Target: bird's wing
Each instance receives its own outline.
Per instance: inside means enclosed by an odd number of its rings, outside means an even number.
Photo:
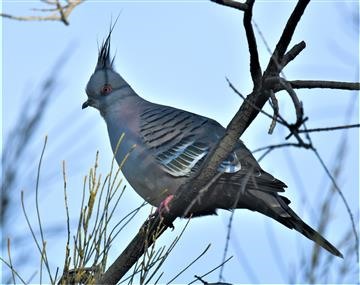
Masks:
[[[153,155],[164,171],[175,177],[189,176],[193,172],[197,170],[204,158],[215,145],[217,141],[224,133],[224,128],[216,122],[210,119],[188,112],[171,107],[153,104],[149,104],[143,111],[141,115],[141,124],[140,129],[141,135],[146,146]],[[232,152],[229,156],[219,167],[219,172],[230,173],[236,173],[241,167],[240,163],[235,152]]]
[[[205,157],[216,144],[219,139],[224,135],[225,130],[220,124],[213,120],[205,117],[171,107],[153,104],[149,104],[143,111],[141,115],[141,122],[140,131],[144,142],[149,150],[165,172],[175,177],[181,177],[188,176],[192,173],[198,170]],[[248,190],[258,190],[268,192],[284,192],[285,184],[268,173],[263,171],[251,153],[240,140],[234,151],[230,153],[227,159],[220,164],[218,171],[224,173],[218,180],[218,183]]]
[[[241,141],[240,141],[234,151],[241,165],[241,169],[235,173],[233,173],[230,175],[224,174],[219,178],[218,183],[222,184],[235,186],[241,189],[252,190],[256,190],[268,192],[285,192],[284,188],[287,188],[286,184],[272,176],[272,175],[264,171],[260,166],[252,154]]]

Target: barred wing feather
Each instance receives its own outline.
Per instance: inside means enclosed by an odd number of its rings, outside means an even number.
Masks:
[[[141,114],[141,133],[145,143],[152,152],[164,171],[173,176],[177,177],[188,176],[197,170],[204,158],[208,153],[212,145],[217,142],[214,140],[210,140],[210,136],[203,135],[199,137],[202,132],[211,131],[206,128],[215,126],[209,119],[184,111],[173,108],[156,105],[152,105]],[[231,153],[226,160],[222,162],[218,169],[219,172],[232,173],[239,171],[241,167],[240,163],[235,153]],[[216,131],[223,132],[220,126],[216,125]]]

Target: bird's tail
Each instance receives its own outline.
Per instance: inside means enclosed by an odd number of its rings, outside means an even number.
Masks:
[[[275,191],[271,192],[252,189],[247,191],[247,194],[242,197],[238,204],[238,208],[246,208],[255,211],[257,211],[274,219],[289,228],[296,230],[328,251],[334,255],[343,258],[343,256],[339,250],[328,241],[319,233],[304,222],[288,205],[290,204],[290,200],[276,193]]]
[[[343,258],[343,257],[342,253],[319,233],[304,222],[294,213],[296,217],[292,217],[288,219],[287,223],[291,224],[292,227],[296,230],[301,233],[308,238],[312,240],[319,245],[334,255]]]
[[[334,255],[343,258],[343,256],[339,250],[328,241],[319,233],[304,222],[288,205],[291,202],[286,198],[277,194],[274,198],[276,199],[278,203],[277,205],[273,203],[269,205],[272,210],[268,209],[266,210],[265,214],[275,219],[279,222],[292,229],[296,230],[328,251]],[[279,212],[279,207],[281,209]]]

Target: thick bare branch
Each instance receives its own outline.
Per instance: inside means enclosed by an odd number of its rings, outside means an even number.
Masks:
[[[360,90],[360,83],[358,82],[346,82],[334,81],[314,80],[296,80],[292,81],[288,81],[292,88],[297,89],[302,89],[306,88],[309,89],[313,88],[332,89],[353,90]]]
[[[277,74],[281,71],[278,69],[279,65],[283,60],[284,55],[289,45],[296,28],[310,0],[299,0],[287,23],[281,36],[272,55],[267,68],[267,73],[273,73]]]
[[[258,53],[256,40],[251,22],[252,20],[252,13],[253,5],[255,1],[253,0],[245,1],[249,8],[245,10],[243,21],[244,26],[246,34],[248,45],[250,56],[250,71],[254,86],[254,90],[260,88],[261,84],[261,79],[262,75],[261,66],[260,66]]]
[[[261,82],[261,78],[262,74],[261,67],[259,61],[256,39],[254,33],[252,25],[252,13],[253,7],[255,0],[248,0],[244,3],[239,2],[230,0],[210,0],[216,3],[222,5],[238,9],[244,12],[243,24],[245,29],[248,45],[250,56],[250,71],[251,75],[254,85],[254,89],[260,88]]]
[[[316,88],[327,89],[348,90],[352,91],[356,90],[360,90],[360,82],[346,82],[336,81],[314,80],[287,80],[281,77],[277,76],[273,76],[265,79],[264,84],[267,88],[270,88],[274,90],[274,92],[278,92],[286,89],[287,84],[292,87],[290,88],[297,89],[311,89]]]

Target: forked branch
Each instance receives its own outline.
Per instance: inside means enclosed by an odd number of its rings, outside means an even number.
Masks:
[[[66,5],[61,5],[60,0],[56,0],[52,1],[42,1],[44,2],[53,8],[37,9],[32,9],[41,12],[54,12],[48,15],[25,16],[16,16],[4,13],[0,13],[0,16],[11,19],[15,20],[24,21],[59,21],[65,24],[65,25],[69,25],[69,21],[68,19],[70,14],[74,9],[77,6],[86,0],[68,0]]]

